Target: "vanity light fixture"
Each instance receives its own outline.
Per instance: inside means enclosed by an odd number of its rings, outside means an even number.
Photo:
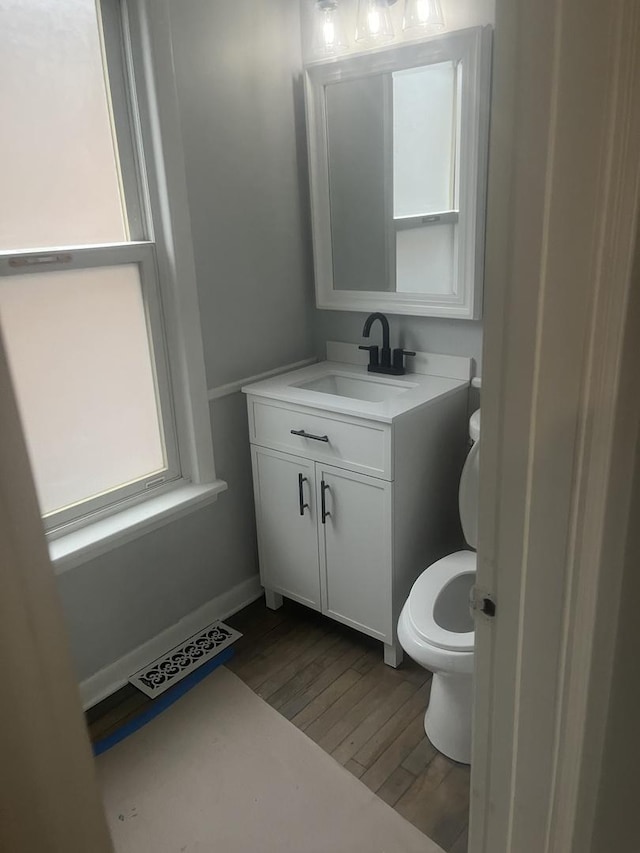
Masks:
[[[383,43],[393,39],[394,33],[389,6],[394,4],[397,0],[358,0],[356,28],[356,40],[371,45]]]
[[[331,56],[345,52],[349,46],[339,6],[338,0],[314,0],[314,15],[313,52],[319,56]]]
[[[414,32],[420,31],[435,32],[441,31],[445,27],[445,23],[440,0],[405,0],[404,16],[403,21],[403,30]]]

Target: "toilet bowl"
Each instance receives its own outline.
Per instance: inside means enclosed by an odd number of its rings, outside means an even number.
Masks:
[[[412,659],[433,673],[430,697],[425,716],[425,731],[433,746],[445,755],[458,762],[469,764],[471,759],[472,681],[474,662],[474,625],[469,606],[469,599],[476,572],[476,552],[471,550],[461,550],[447,556],[430,565],[416,580],[400,614],[397,630],[400,644]],[[460,482],[459,497],[460,516],[466,541],[473,548],[477,542],[477,525],[480,413],[478,409],[470,418],[469,433],[473,443],[466,460]]]

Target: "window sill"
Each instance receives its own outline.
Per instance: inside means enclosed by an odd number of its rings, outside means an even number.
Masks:
[[[188,484],[134,506],[49,542],[49,551],[55,574],[63,573],[166,524],[188,513],[214,502],[219,494],[227,489],[227,483],[221,480],[217,480],[212,483],[201,485]]]

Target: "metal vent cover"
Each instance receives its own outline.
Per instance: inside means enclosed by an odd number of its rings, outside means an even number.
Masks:
[[[237,640],[242,634],[219,620],[204,628],[144,667],[129,677],[128,682],[153,699],[168,689]]]

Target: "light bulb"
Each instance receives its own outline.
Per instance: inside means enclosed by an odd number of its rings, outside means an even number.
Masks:
[[[327,20],[323,22],[322,31],[323,39],[325,47],[330,48],[334,46],[336,37],[335,26],[333,20]]]
[[[436,32],[444,28],[445,23],[440,0],[405,0],[405,5],[403,23],[403,30],[414,30],[431,31]]]
[[[373,37],[377,36],[381,28],[380,15],[378,9],[374,8],[368,12],[368,26],[369,32]]]
[[[384,42],[394,38],[394,34],[388,0],[359,0],[357,16],[356,40],[373,44]]]
[[[316,55],[323,56],[329,56],[344,52],[348,49],[348,42],[343,24],[341,15],[337,0],[315,0],[313,50]]]

